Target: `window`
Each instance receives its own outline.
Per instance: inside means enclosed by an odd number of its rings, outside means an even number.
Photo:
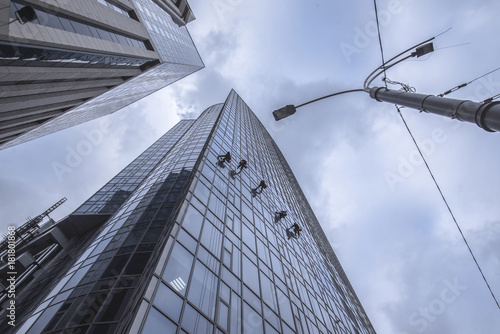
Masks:
[[[190,205],[187,211],[183,221],[182,223],[182,227],[183,227],[189,232],[197,239],[199,237],[203,220],[203,215],[192,206]]]
[[[182,326],[188,333],[193,334],[206,334],[212,332],[213,325],[203,316],[199,313],[192,307],[187,303],[184,313],[182,322]],[[164,329],[150,332],[151,333],[161,333],[159,332],[168,333]]]
[[[196,261],[192,279],[189,290],[188,299],[203,312],[212,319],[214,319],[218,278],[200,262]]]
[[[156,333],[175,333],[177,326],[157,310],[155,308],[151,308],[145,323],[145,325],[142,331],[143,334]]]
[[[175,243],[164,273],[163,278],[173,289],[180,293],[184,295],[185,294],[187,282],[189,281],[189,277],[193,261],[194,256],[178,243]]]
[[[164,284],[160,283],[156,294],[154,300],[154,305],[158,307],[161,311],[171,317],[173,320],[178,321],[180,316],[183,302],[183,299],[180,297]]]

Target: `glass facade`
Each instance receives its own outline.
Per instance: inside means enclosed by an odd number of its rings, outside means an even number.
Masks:
[[[131,163],[109,182],[74,212],[73,215],[112,214],[118,209],[146,177],[182,137],[189,128],[193,124],[194,120],[182,120],[167,133],[158,140],[135,160]]]
[[[178,27],[169,14],[151,0],[133,0],[134,5],[137,10],[137,14],[147,29],[155,49],[160,55],[161,62],[167,62],[185,64],[190,64],[203,67],[203,65],[189,34],[188,30],[184,27]]]
[[[177,218],[178,228],[172,230],[170,240],[150,282],[150,293],[143,297],[134,329],[147,333],[155,332],[166,326],[181,333],[375,333],[373,328],[336,258],[283,156],[265,129],[241,98],[233,91],[225,103],[220,119],[203,154],[186,198],[184,208]],[[229,151],[232,155],[231,167],[221,168],[214,164],[218,156]],[[285,232],[296,221],[303,229],[299,239],[288,239]],[[247,160],[249,165],[241,174],[231,177],[229,168],[234,168],[241,159]],[[268,187],[259,195],[253,197],[250,191],[264,179]],[[288,214],[284,220],[276,221],[275,212],[285,210]],[[173,301],[165,305],[166,298]]]
[[[15,145],[20,139],[23,142],[32,139],[86,122],[118,110],[158,90],[167,86],[200,69],[200,67],[190,65],[167,63],[162,63],[141,74],[89,101],[84,104],[69,111],[60,117],[51,120],[37,128],[12,141]]]
[[[5,66],[30,66],[28,62],[42,62],[47,66],[60,67],[69,66],[83,68],[87,67],[91,68],[95,68],[97,63],[104,68],[118,66],[133,66],[138,67],[151,61],[152,60],[130,57],[106,55],[97,53],[81,52],[70,50],[46,47],[35,47],[28,45],[13,43],[8,43],[0,41],[0,65]]]
[[[182,121],[78,209],[73,215],[90,219],[101,211],[112,216],[101,227],[91,245],[80,254],[72,266],[21,328],[18,333],[59,333],[63,330],[84,333],[375,333],[373,328],[336,258],[281,152],[259,121],[242,99],[232,90],[225,103],[210,107],[195,121]],[[298,239],[287,237],[287,231],[293,223],[298,223],[303,229]],[[233,159],[223,167],[216,164],[218,156],[230,151]],[[242,158],[248,161],[248,168],[235,176],[232,172]],[[268,186],[260,194],[252,195],[252,191],[263,179]],[[276,219],[275,211],[288,211],[284,219]]]
[[[44,120],[24,133],[20,132],[18,136],[0,144],[0,148],[6,148],[28,141],[110,114],[143,98],[203,68],[204,65],[186,27],[177,25],[169,14],[152,0],[133,0],[128,4],[135,9],[130,11],[133,15],[122,18],[137,24],[137,19],[145,29],[147,37],[142,40],[136,40],[132,34],[128,35],[118,28],[114,31],[93,19],[88,22],[58,12],[56,8],[37,3],[37,9],[40,13],[39,21],[30,23],[32,25],[42,25],[61,30],[69,40],[80,40],[75,36],[82,35],[89,44],[81,46],[96,52],[82,52],[80,47],[73,52],[75,45],[65,45],[63,40],[59,48],[36,45],[31,40],[25,44],[20,43],[15,45],[9,42],[0,45],[0,64],[15,67],[31,66],[44,69],[39,77],[31,75],[25,78],[21,75],[16,82],[9,81],[8,85],[25,84],[33,84],[48,85],[68,81],[74,73],[69,70],[67,76],[42,78],[48,67],[58,67],[75,68],[78,80],[95,81],[96,86],[108,90],[85,99],[74,97],[76,89],[55,92],[53,100],[48,99],[50,107],[60,102],[72,101],[71,108],[60,108],[62,115]],[[107,0],[105,9],[102,1],[97,0],[87,5],[97,11],[96,5],[105,11],[116,12],[115,8]],[[108,79],[108,76],[122,78],[122,84],[101,87],[100,79]],[[11,16],[20,5],[32,3],[19,0],[11,3]],[[94,39],[106,44],[106,50],[95,50]],[[95,70],[100,68],[117,69],[114,73],[105,72],[96,76]],[[44,105],[38,105],[32,112],[43,109]],[[139,50],[136,54],[124,53],[134,49]],[[60,101],[58,96],[64,91],[64,101]],[[81,11],[85,13],[89,9],[85,6]]]
[[[104,0],[95,0],[103,5],[111,8],[117,12],[130,17],[130,16],[127,10],[119,7],[115,4],[111,3],[110,1]]]

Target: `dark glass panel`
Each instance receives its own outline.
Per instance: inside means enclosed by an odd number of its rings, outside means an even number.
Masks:
[[[111,321],[118,321],[122,316],[134,291],[133,289],[116,289],[111,291],[110,295],[108,298],[107,304],[103,313],[99,320],[104,322]]]

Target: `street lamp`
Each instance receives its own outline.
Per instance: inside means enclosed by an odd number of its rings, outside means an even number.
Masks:
[[[353,90],[349,90],[338,92],[312,100],[297,106],[292,105],[288,105],[284,107],[277,110],[273,111],[273,115],[276,121],[277,121],[292,115],[296,112],[296,109],[305,105],[313,103],[320,100],[328,98],[334,96],[348,93],[362,91],[367,91],[363,89],[351,89]]]
[[[274,111],[273,110],[273,115],[276,121],[277,121],[292,115],[296,112],[296,107],[293,105],[286,105],[286,106]]]
[[[380,102],[387,102],[418,110],[440,115],[466,122],[474,123],[488,132],[493,132],[500,131],[500,102],[485,102],[481,103],[465,100],[451,99],[438,96],[413,93],[414,92],[396,91],[390,90],[384,87],[370,87],[371,82],[386,70],[406,59],[413,57],[420,57],[433,51],[434,48],[432,43],[428,43],[432,38],[404,51],[392,58],[385,64],[379,67],[375,70],[366,78],[363,89],[353,89],[335,93],[312,100],[297,106],[289,105],[274,111],[273,115],[276,121],[283,119],[295,113],[297,108],[314,102],[334,96],[348,93],[362,91],[368,93],[370,97]],[[387,66],[385,66],[397,58],[415,47],[418,47],[411,54]]]
[[[32,6],[25,6],[20,9],[21,10],[16,11],[15,16],[16,14],[16,19],[20,21],[22,25],[23,24],[36,20],[38,18],[36,13]]]
[[[12,20],[7,23],[0,25],[0,27],[7,25],[9,25],[14,22],[18,21],[22,24],[36,20],[38,17],[33,7],[29,6],[25,6],[15,12],[15,19]]]

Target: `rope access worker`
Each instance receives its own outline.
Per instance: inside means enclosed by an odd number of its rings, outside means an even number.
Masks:
[[[230,152],[228,152],[224,155],[219,155],[217,158],[218,160],[217,164],[221,167],[225,167],[224,164],[224,162],[230,163],[231,161],[231,156]]]
[[[279,220],[285,218],[287,215],[287,211],[278,211],[280,212],[275,212],[275,215],[278,221]]]
[[[300,232],[302,231],[302,227],[301,229],[300,226],[296,223],[295,223],[289,228],[292,229],[293,227],[293,231],[294,233],[296,238],[300,237]]]
[[[267,188],[267,186],[264,180],[261,180],[258,186],[254,189],[252,189],[252,194],[253,192],[254,196],[257,194],[261,194],[263,190],[263,189]]]
[[[240,170],[232,174],[235,175],[240,174],[244,168],[248,168],[247,162],[246,160],[242,160],[238,163],[240,164],[236,168]]]

